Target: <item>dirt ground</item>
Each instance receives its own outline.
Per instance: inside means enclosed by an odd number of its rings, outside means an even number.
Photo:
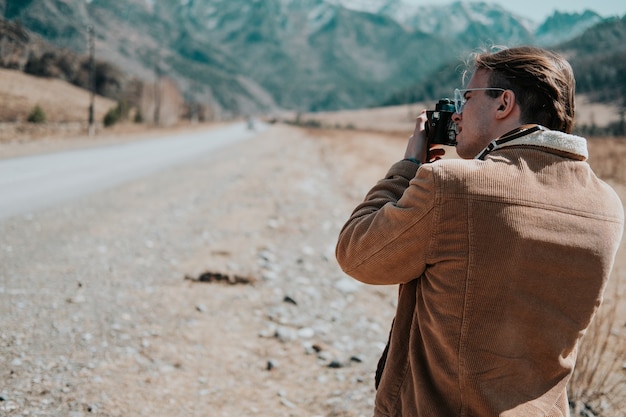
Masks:
[[[162,172],[45,211],[28,213],[0,222],[0,416],[306,416],[351,417],[371,415],[374,395],[373,376],[394,312],[396,287],[363,286],[341,273],[334,258],[334,247],[339,229],[372,184],[402,155],[407,135],[353,130],[306,129],[277,124],[255,138]],[[615,141],[589,143],[595,163],[626,202],[626,176],[621,168],[626,145]],[[613,357],[623,354],[625,335],[624,286],[626,282],[626,252],[621,248],[611,284],[623,283],[617,292],[606,291],[608,303],[622,303],[618,322],[613,327],[621,342],[612,344]],[[4,157],[85,145],[84,139],[40,143],[3,145]],[[625,370],[614,370],[623,381]],[[231,282],[217,280],[225,275]]]

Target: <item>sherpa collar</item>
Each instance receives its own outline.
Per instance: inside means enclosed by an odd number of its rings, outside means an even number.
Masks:
[[[489,153],[497,149],[512,146],[518,146],[523,145],[540,147],[566,153],[573,158],[584,161],[588,158],[587,142],[585,138],[578,136],[558,131],[551,130],[539,125],[524,126],[493,141],[475,158],[482,159]]]

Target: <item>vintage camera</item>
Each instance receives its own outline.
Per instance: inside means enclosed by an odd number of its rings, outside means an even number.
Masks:
[[[457,146],[456,138],[457,130],[456,125],[452,120],[452,115],[455,111],[455,106],[453,101],[447,98],[444,98],[439,100],[435,107],[435,110],[426,110],[427,120],[425,127],[425,131],[427,138],[429,144],[438,144],[450,146]]]

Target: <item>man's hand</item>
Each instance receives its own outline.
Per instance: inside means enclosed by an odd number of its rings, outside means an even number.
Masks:
[[[423,163],[433,162],[439,159],[445,154],[445,150],[441,148],[437,148],[429,147],[425,132],[425,124],[427,121],[426,114],[426,110],[424,109],[417,118],[415,129],[408,141],[404,158],[414,158]]]

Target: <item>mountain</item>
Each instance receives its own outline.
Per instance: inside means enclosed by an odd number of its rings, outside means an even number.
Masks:
[[[368,2],[353,2],[349,0],[331,0],[353,10],[366,10],[371,13],[389,16],[408,30],[421,32],[462,43],[466,46],[473,47],[487,40],[498,42],[504,41],[508,44],[516,44],[534,42],[533,31],[537,24],[529,19],[513,14],[497,4],[492,4],[481,2],[467,2],[459,1],[446,5],[439,5],[435,3],[431,5],[421,6],[400,0],[375,0]]]
[[[603,20],[602,16],[588,9],[582,13],[564,13],[557,11],[543,22],[537,22],[510,12],[500,5],[483,2],[470,2],[458,1],[448,5],[430,5],[422,6],[403,0],[327,0],[350,9],[388,16],[400,23],[407,29],[440,36],[462,42],[473,47],[488,39],[495,43],[514,44],[530,43],[545,46],[552,46],[578,36],[587,29]]]
[[[557,11],[539,26],[534,33],[537,43],[541,45],[556,45],[579,36],[588,29],[598,24],[604,20],[601,16],[594,12],[587,10],[582,13],[562,13]]]
[[[245,114],[286,109],[309,111],[365,107],[379,104],[395,92],[405,91],[416,85],[458,76],[456,66],[467,52],[483,45],[532,43],[545,45],[570,39],[603,18],[591,12],[580,15],[556,14],[541,24],[517,16],[499,6],[482,2],[461,2],[417,8],[399,0],[44,0],[0,0],[0,16],[20,24],[58,47],[86,55],[88,42],[87,27],[95,28],[96,56],[119,67],[129,76],[150,82],[160,77],[167,77],[175,82],[187,102],[202,103],[212,108],[216,115]],[[436,89],[423,88],[425,93],[436,94]]]
[[[427,67],[420,54],[436,54],[436,45],[424,41],[429,38],[421,33],[407,32],[397,23],[388,17],[364,13],[356,13],[320,0],[307,0],[296,2],[269,0],[254,3],[228,0],[223,2],[215,1],[209,2],[189,1],[181,11],[182,28],[188,34],[211,33],[210,44],[236,59],[239,72],[258,82],[283,107],[302,110],[315,110],[361,106],[372,104],[371,98],[383,95],[390,82],[399,86],[410,82],[412,74],[406,71],[411,65],[416,72]],[[185,41],[176,43],[176,48],[185,48]],[[436,57],[434,61],[441,61],[443,57]]]
[[[607,19],[586,31],[581,35],[565,43],[559,45],[558,50],[570,59],[576,78],[577,92],[587,94],[592,100],[618,104],[624,109],[626,105],[626,16],[622,17]]]
[[[572,39],[551,47],[551,49],[567,57],[572,66],[576,80],[576,89],[578,93],[585,94],[590,100],[626,107],[626,16],[619,18],[615,17],[603,19],[595,25],[590,27]],[[442,69],[436,71],[437,76],[432,76],[409,87],[392,92],[382,105],[393,105],[432,100],[440,97],[449,96],[451,92],[459,82],[458,70],[455,74],[455,69],[458,65],[458,60],[457,63],[452,62]],[[556,21],[564,17],[555,13]]]

